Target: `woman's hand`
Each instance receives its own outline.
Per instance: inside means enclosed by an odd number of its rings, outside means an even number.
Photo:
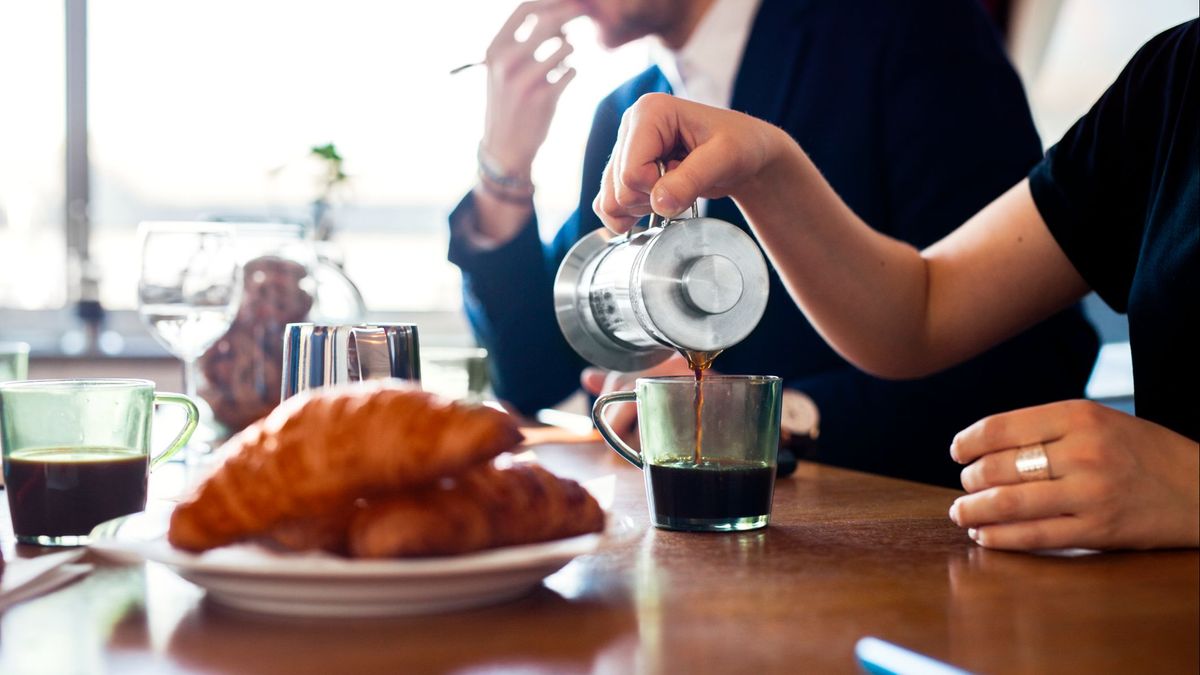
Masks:
[[[625,112],[612,155],[603,175],[601,189],[592,207],[606,226],[619,233],[625,231],[641,217],[653,211],[668,217],[681,213],[699,197],[714,198],[733,196],[736,200],[749,188],[755,185],[774,160],[789,149],[799,151],[792,139],[779,128],[744,114],[711,107],[662,94],[646,94]],[[683,157],[682,161],[669,161],[667,174],[660,179],[655,161]]]
[[[956,435],[950,453],[957,462],[970,464],[962,471],[962,484],[970,494],[955,501],[950,510],[951,520],[967,529],[977,543],[988,548],[1029,550],[1077,547],[1097,549],[1134,549],[1200,546],[1200,449],[1196,442],[1156,424],[1088,401],[1065,401],[987,417]],[[1049,463],[1050,479],[1023,482],[1016,468],[1017,447],[1042,443]]]
[[[647,370],[627,373],[592,367],[586,368],[581,375],[581,384],[586,391],[595,396],[621,390],[634,390],[638,377],[648,377],[682,375],[691,375],[692,371],[683,357],[677,354],[672,356],[662,363]],[[606,420],[618,435],[625,437],[637,431],[637,405],[613,405],[605,411]]]

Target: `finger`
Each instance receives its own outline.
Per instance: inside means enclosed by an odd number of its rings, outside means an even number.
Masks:
[[[624,183],[631,188],[649,192],[658,178],[657,161],[671,156],[675,147],[676,132],[676,117],[681,100],[667,94],[656,93],[644,95],[624,113],[612,159],[615,163],[614,181]]]
[[[679,166],[659,179],[651,192],[651,205],[654,211],[668,217],[676,216],[691,206],[701,196],[719,197],[725,195],[714,189],[730,172],[733,167],[728,158],[735,156],[719,137],[698,145],[680,162]]]
[[[630,176],[626,165],[628,140],[634,133],[640,133],[636,127],[640,124],[635,106],[624,113],[611,159],[613,194],[616,201],[624,210],[626,214],[639,217],[651,213],[649,197],[650,189],[658,178],[657,166],[645,167],[643,172],[632,174],[634,180],[629,180]]]
[[[528,44],[532,39],[538,25],[544,24],[544,17],[557,12],[570,11],[575,13],[569,18],[583,14],[583,7],[575,0],[530,0],[519,4],[494,37],[487,51],[487,59],[490,64],[497,56],[499,52],[507,51],[511,48]],[[535,14],[538,22],[525,41],[518,41],[516,35],[519,29]],[[570,19],[563,19],[559,25],[559,32],[562,26]],[[534,50],[539,45],[542,40],[533,44]]]
[[[620,178],[622,171],[622,160],[624,155],[625,143],[628,134],[630,130],[633,112],[633,108],[627,108],[622,114],[612,152],[609,158],[609,166],[613,179],[613,189],[615,193],[618,188]]]
[[[1077,516],[1058,516],[1020,522],[988,525],[969,530],[972,539],[981,546],[994,549],[1027,551],[1087,546],[1087,526],[1083,519]]]
[[[559,96],[569,83],[575,78],[577,71],[573,68],[568,68],[559,75],[557,80],[553,81],[551,86],[555,96]]]
[[[609,425],[620,435],[624,435],[630,425],[630,409],[636,410],[636,406],[625,405],[621,406],[610,406],[605,413]],[[606,371],[601,391],[608,392],[620,391],[629,389],[628,377],[626,373],[615,371]]]
[[[629,389],[631,384],[628,374],[617,371],[606,371],[602,388],[604,392],[624,391]]]
[[[628,211],[637,211],[645,213],[650,213],[650,196],[647,192],[633,189],[624,183],[619,181],[614,184],[614,198],[619,205]]]
[[[650,213],[650,197],[648,187],[640,188],[630,184],[624,180],[625,170],[624,160],[625,156],[624,148],[632,126],[631,115],[627,112],[623,118],[618,134],[611,161],[614,178],[613,185],[613,196],[617,204],[627,210],[634,209],[643,213]]]
[[[556,98],[575,75],[574,68],[563,68],[563,59],[573,51],[573,47],[566,43],[551,57],[542,62],[532,61],[530,65],[512,76],[514,85],[529,93],[540,87],[546,87]],[[560,52],[564,52],[561,57],[557,56]],[[551,62],[556,58],[558,62]]]
[[[516,43],[515,34],[518,28],[523,25],[529,16],[544,6],[552,4],[557,4],[558,0],[532,0],[520,3],[499,30],[488,49],[490,61],[493,52],[505,46]]]
[[[1015,485],[1024,482],[1017,468],[1017,457],[1023,448],[1015,448],[994,452],[984,455],[964,468],[961,473],[962,486],[967,492],[974,493],[992,487],[1007,485]],[[1066,451],[1066,446],[1071,444],[1068,436],[1061,440],[1041,444],[1047,456],[1051,479],[1061,478],[1071,471],[1070,453]]]
[[[608,413],[608,421],[611,427],[624,439],[629,442],[636,431],[638,418],[636,405],[610,406]]]
[[[951,520],[961,527],[976,527],[989,524],[1028,520],[1072,514],[1080,507],[1076,491],[1064,480],[1054,481],[1035,481],[1018,485],[1009,485],[990,488],[980,492],[960,497],[951,505],[949,513]]]
[[[649,213],[649,189],[653,183],[647,183],[643,185],[632,185],[625,180],[626,168],[626,152],[627,140],[632,132],[637,133],[633,128],[637,123],[637,112],[635,106],[628,109],[623,113],[611,159],[612,164],[614,196],[619,204],[626,208],[633,207],[645,208],[645,213]]]
[[[603,173],[600,189],[593,203],[593,209],[606,227],[617,234],[621,234],[629,230],[639,219],[640,215],[630,213],[623,207],[618,204],[615,197],[612,161],[610,160]]]
[[[608,371],[600,368],[592,367],[588,367],[583,370],[581,374],[581,385],[585,391],[593,395],[598,395],[602,392]]]
[[[1063,411],[1063,401],[994,415],[982,419],[958,433],[953,440],[950,449],[950,454],[957,462],[965,464],[994,451],[1015,448],[1036,443],[1053,441],[1062,437],[1066,431]]]
[[[560,67],[565,58],[574,51],[574,47],[568,42],[564,40],[555,51],[548,56],[542,61],[536,63],[535,67],[530,69],[530,77],[536,81],[545,81],[550,72]]]
[[[522,50],[528,53],[532,53],[545,42],[553,38],[563,36],[563,26],[569,21],[581,15],[582,11],[578,6],[571,3],[562,3],[536,12],[536,23],[527,37],[519,42],[522,46]]]
[[[693,372],[688,366],[686,360],[682,355],[675,353],[658,365],[644,372],[643,376],[656,376],[687,375]],[[710,374],[714,372],[710,370]]]

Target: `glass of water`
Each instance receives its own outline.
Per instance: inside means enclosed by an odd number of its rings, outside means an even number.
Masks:
[[[196,360],[227,331],[238,309],[242,287],[234,227],[220,223],[148,222],[139,226],[142,253],[139,287],[139,314],[157,340],[184,364],[184,390],[189,399],[196,400]],[[193,461],[207,448],[197,442],[188,447],[186,460]]]

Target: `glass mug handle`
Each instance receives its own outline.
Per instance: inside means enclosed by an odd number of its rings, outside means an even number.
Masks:
[[[177,405],[184,408],[187,416],[186,422],[183,428],[167,448],[149,461],[151,470],[162,462],[168,459],[185,446],[190,439],[198,424],[199,418],[199,412],[195,403],[186,396],[180,394],[155,392],[154,397],[154,405]]]
[[[624,442],[612,428],[604,417],[603,412],[610,405],[624,403],[636,402],[636,391],[618,391],[601,395],[596,401],[592,409],[591,417],[596,427],[606,442],[619,454],[637,468],[642,469],[644,465],[643,459],[639,452]]]

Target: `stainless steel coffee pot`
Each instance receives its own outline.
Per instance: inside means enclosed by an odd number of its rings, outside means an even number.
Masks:
[[[768,269],[758,244],[740,228],[719,219],[698,217],[695,204],[688,219],[662,219],[652,215],[648,226],[635,228],[620,236],[602,228],[583,237],[567,254],[558,271],[553,288],[557,321],[568,343],[589,363],[612,370],[634,371],[656,366],[676,351],[716,352],[737,344],[751,332],[764,313],[768,296]]]
[[[420,383],[420,358],[417,325],[388,323],[345,325],[327,325],[308,323],[293,323],[286,325],[283,348],[282,398],[286,399],[302,390],[337,384],[375,379],[398,378]]]

